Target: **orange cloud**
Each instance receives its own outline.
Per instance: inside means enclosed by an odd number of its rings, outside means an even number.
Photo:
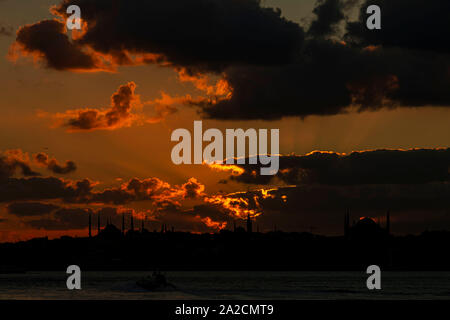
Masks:
[[[240,197],[238,192],[233,194],[225,195],[215,195],[208,197],[204,198],[205,202],[212,204],[218,205],[225,209],[232,217],[241,219],[245,219],[249,216],[253,218],[261,215],[261,211],[259,211],[259,203],[257,199],[256,194],[252,199],[248,198]]]
[[[191,74],[184,68],[178,69],[178,79],[182,82],[190,82],[199,90],[210,96],[216,96],[224,98],[231,98],[232,90],[229,84],[225,79],[221,79],[217,80],[215,84],[210,84],[211,80],[206,74]]]
[[[145,102],[144,104],[153,106],[155,111],[155,116],[147,117],[145,121],[148,123],[156,123],[160,122],[167,117],[167,116],[177,112],[179,110],[173,105],[179,104],[183,104],[187,98],[183,97],[172,97],[164,92],[161,92],[161,98],[150,101]]]
[[[223,78],[219,79],[214,83],[211,84],[212,81],[208,75],[199,73],[195,74],[190,74],[185,68],[181,68],[177,70],[178,72],[178,79],[182,82],[189,82],[193,84],[195,88],[203,92],[207,96],[198,96],[197,98],[193,98],[188,95],[185,98],[184,103],[187,104],[196,106],[207,105],[213,105],[225,100],[229,100],[232,98],[233,90],[231,86],[227,80]]]
[[[191,100],[190,96],[182,97],[172,97],[162,91],[160,98],[144,102],[141,102],[139,95],[135,93],[137,85],[132,81],[128,83],[120,86],[111,98],[110,107],[101,109],[93,108],[87,108],[68,110],[62,113],[50,114],[43,111],[38,111],[37,116],[43,118],[50,118],[54,120],[53,127],[66,127],[68,132],[74,132],[100,130],[114,130],[127,127],[134,125],[144,125],[146,122],[152,124],[161,122],[168,116],[177,112],[176,104],[185,104]],[[143,106],[152,106],[155,114],[151,115],[143,111]]]
[[[201,218],[200,216],[196,216],[196,218],[200,219],[207,227],[212,228],[217,230],[221,230],[226,228],[227,224],[227,222],[220,222],[214,221],[209,217]]]
[[[78,131],[107,130],[112,130],[125,127],[129,127],[140,119],[138,115],[134,114],[132,111],[134,107],[141,105],[139,95],[135,94],[136,85],[133,81],[120,86],[116,92],[111,96],[111,106],[106,109],[98,109],[86,108],[66,111],[65,113],[58,113],[52,116],[56,121],[56,125],[67,127],[69,132]]]
[[[205,196],[205,186],[199,182],[196,178],[190,178],[187,183],[186,183],[181,186],[181,190],[183,191],[183,198],[186,199],[191,199],[200,198],[204,196]]]

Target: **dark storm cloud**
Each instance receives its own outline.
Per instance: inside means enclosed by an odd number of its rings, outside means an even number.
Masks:
[[[303,211],[316,212],[324,211],[335,212],[341,212],[348,208],[359,211],[375,211],[379,210],[384,211],[389,209],[411,211],[417,210],[424,211],[447,210],[450,203],[450,187],[449,183],[439,182],[434,183],[422,184],[393,184],[340,186],[320,185],[301,185],[293,187],[280,188],[270,192],[274,197],[260,200],[262,207],[266,210],[283,210],[294,211],[300,209]],[[281,197],[285,195],[287,200],[284,202]]]
[[[47,167],[48,169],[54,173],[59,174],[65,174],[73,172],[76,170],[76,166],[75,162],[71,161],[70,160],[66,161],[64,165],[59,164],[57,160],[55,159],[50,159],[48,155],[42,152],[34,155],[34,160],[38,163],[42,165]]]
[[[52,204],[37,202],[15,202],[7,205],[8,213],[21,217],[34,216],[39,216],[50,213],[54,210],[58,209],[59,207]]]
[[[346,7],[350,7],[354,5],[355,1],[337,0],[318,0],[314,9],[313,13],[316,17],[312,22],[310,26],[308,31],[308,35],[316,37],[325,36],[336,33],[337,31],[337,24],[342,21],[345,17],[344,11]]]
[[[185,184],[172,186],[168,183],[155,177],[144,179],[134,178],[117,187],[105,188],[101,190],[94,190],[95,183],[88,179],[76,181],[60,179],[55,177],[34,177],[30,178],[8,178],[0,180],[0,202],[27,201],[50,200],[60,200],[66,203],[75,204],[88,204],[93,203],[112,204],[116,205],[139,201],[147,201],[157,206],[160,203],[168,202],[175,203],[184,199],[200,199],[204,194],[205,186],[194,178],[189,179]]]
[[[388,0],[365,0],[361,6],[359,20],[348,24],[347,27],[347,40],[354,41],[361,45],[381,45],[385,47],[396,47],[408,49],[439,52],[442,53],[450,53],[450,44],[448,40],[450,37],[450,2],[446,0],[398,0],[394,1]],[[382,16],[382,28],[374,32],[366,28],[366,23],[367,15],[365,11],[368,6],[376,4],[381,8]]]
[[[194,99],[188,103],[198,106],[202,116],[220,119],[279,119],[285,116],[333,115],[347,112],[350,106],[359,111],[399,107],[450,106],[450,62],[448,47],[450,13],[448,0],[376,1],[338,0],[319,0],[313,12],[315,17],[308,29],[282,18],[279,11],[261,7],[258,0],[231,1],[227,0],[116,1],[66,0],[53,10],[60,16],[65,16],[66,7],[71,4],[80,5],[87,30],[73,41],[69,41],[61,24],[55,21],[43,21],[19,29],[17,42],[29,52],[37,52],[43,55],[49,66],[58,69],[82,68],[95,70],[99,68],[94,56],[87,56],[82,49],[91,48],[100,54],[112,56],[115,64],[134,64],[129,55],[142,55],[139,63],[154,63],[173,66],[195,76],[214,73],[224,78],[232,89],[232,94],[224,98],[210,97],[203,99]],[[367,17],[365,10],[373,2],[382,6],[382,30],[368,31],[365,25]],[[88,110],[75,126],[97,119],[96,110]],[[359,22],[348,22],[347,11],[362,10]],[[341,30],[347,30],[345,37],[340,36]]]
[[[11,178],[0,181],[0,202],[20,201],[31,200],[61,199],[68,202],[85,202],[89,195],[90,195],[92,186],[90,180],[82,180],[74,183],[53,177],[34,177],[30,178]]]
[[[117,56],[125,50],[135,53],[150,53],[163,56],[166,61],[173,65],[194,70],[212,71],[219,72],[231,64],[266,64],[283,63],[290,60],[294,52],[300,48],[303,40],[303,30],[296,24],[280,17],[280,12],[270,8],[261,8],[259,0],[243,0],[239,1],[219,0],[176,0],[160,1],[118,0],[112,1],[68,0],[61,3],[55,10],[62,16],[66,15],[66,8],[70,5],[77,5],[82,8],[83,18],[89,26],[87,32],[77,43],[91,46],[97,51]]]
[[[269,8],[261,8],[259,0],[228,1],[230,0],[189,1],[178,0],[162,1],[117,0],[113,1],[67,0],[52,10],[59,16],[66,17],[66,8],[70,5],[78,5],[82,10],[82,18],[88,25],[87,32],[72,42],[67,36],[62,23],[55,20],[46,20],[21,28],[18,33],[17,41],[27,53],[39,53],[43,55],[49,67],[60,70],[75,69],[98,69],[99,63],[95,57],[82,50],[88,46],[98,52],[112,56],[115,64],[132,64],[129,54],[152,54],[144,57],[142,63],[162,63],[185,68],[193,72],[203,71],[220,72],[232,64],[270,64],[287,62],[300,47],[303,40],[303,30],[296,24],[281,17],[280,11]]]
[[[94,202],[98,202],[110,204],[121,204],[128,203],[134,200],[135,198],[133,195],[125,190],[117,188],[112,188],[110,189],[106,189],[97,193],[93,194],[92,199]]]
[[[46,219],[38,219],[25,222],[33,228],[48,230],[64,230],[83,229],[87,228],[88,224],[88,217],[89,213],[93,214],[91,209],[77,208],[63,208],[54,212],[53,217]]]
[[[448,72],[450,65],[449,56],[432,54],[428,52],[412,52],[396,48],[359,48],[327,40],[309,40],[297,61],[287,65],[266,67],[257,66],[249,67],[235,67],[227,69],[224,77],[233,89],[232,98],[198,104],[203,115],[210,118],[225,119],[263,119],[270,120],[279,119],[286,116],[331,115],[348,112],[350,105],[358,111],[373,111],[385,107],[391,108],[398,107],[450,106],[450,76]]]
[[[309,35],[295,57],[288,64],[267,66],[236,66],[226,69],[224,77],[233,89],[232,99],[213,100],[206,102],[196,103],[201,109],[203,115],[210,118],[227,119],[279,119],[286,116],[330,115],[347,112],[349,106],[355,107],[357,111],[376,110],[380,108],[442,106],[450,106],[450,57],[448,53],[449,24],[450,18],[449,3],[441,0],[425,1],[399,1],[381,1],[382,13],[382,30],[369,31],[366,26],[367,15],[365,11],[368,5],[375,1],[367,1],[361,8],[360,22],[348,24],[349,30],[345,37],[346,43],[324,38],[332,35],[338,40],[338,25],[345,17],[344,12],[354,7],[359,1],[320,0],[314,11],[316,18],[312,23],[307,33]]]
[[[417,184],[433,182],[448,182],[450,178],[450,149],[413,149],[411,150],[379,150],[355,152],[348,154],[339,154],[331,152],[314,152],[305,156],[293,155],[280,156],[280,167],[278,173],[274,176],[265,176],[259,175],[259,170],[255,170],[255,165],[241,165],[245,170],[243,174],[229,178],[239,182],[254,184],[268,184],[276,178],[287,184],[297,184],[348,185],[381,184]]]
[[[80,47],[69,40],[65,33],[65,27],[64,23],[54,20],[44,20],[34,24],[21,27],[17,32],[16,43],[20,45],[26,52],[32,54],[43,55],[48,67],[58,70],[73,69],[92,69],[96,67],[94,59],[89,55],[83,52]]]

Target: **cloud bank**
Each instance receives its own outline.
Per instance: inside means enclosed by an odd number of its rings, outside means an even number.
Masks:
[[[182,0],[158,1],[119,0],[111,1],[65,0],[51,10],[57,17],[53,20],[46,20],[22,27],[17,34],[16,44],[23,54],[34,54],[51,68],[59,70],[79,70],[97,71],[124,65],[157,64],[186,72],[190,76],[200,78],[208,74],[220,76],[230,87],[230,94],[218,99],[213,94],[202,99],[187,100],[186,104],[195,105],[204,117],[219,119],[258,119],[273,120],[288,116],[331,115],[353,111],[377,110],[381,108],[450,106],[450,62],[448,46],[450,5],[446,0],[387,1],[383,0],[356,1],[352,0],[319,0],[312,13],[313,19],[310,25],[301,25],[283,18],[279,10],[262,7],[260,1],[196,0],[187,2]],[[64,20],[66,7],[73,4],[83,8],[84,31],[70,41],[59,18]],[[383,29],[378,31],[367,31],[365,7],[375,3],[383,8]],[[87,122],[89,127],[97,121],[98,114],[91,110],[73,124],[78,127]],[[350,20],[349,13],[355,10],[361,12],[357,20]]]

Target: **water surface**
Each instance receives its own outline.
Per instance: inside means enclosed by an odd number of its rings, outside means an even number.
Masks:
[[[167,280],[175,285],[178,289],[159,292],[149,292],[137,286],[135,281],[150,273],[146,272],[113,271],[101,272],[82,272],[82,290],[75,290],[71,291],[66,288],[67,275],[63,272],[29,272],[25,274],[0,274],[0,299],[450,299],[450,272],[382,272],[382,291],[369,291],[366,286],[367,275],[362,272],[221,272],[214,271],[208,272],[166,272]]]

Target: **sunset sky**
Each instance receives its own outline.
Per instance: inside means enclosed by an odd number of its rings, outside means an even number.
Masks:
[[[313,0],[208,0],[167,0],[163,1],[113,0],[34,1],[0,0],[0,242],[23,240],[38,236],[87,235],[88,212],[110,218],[119,226],[124,214],[147,220],[146,228],[159,230],[162,222],[181,231],[212,232],[231,227],[235,219],[242,224],[248,213],[253,216],[260,230],[310,231],[321,234],[342,234],[344,212],[349,209],[353,220],[368,215],[382,222],[387,209],[391,211],[392,232],[400,234],[450,228],[450,107],[450,3],[446,0],[389,1]],[[255,176],[253,167],[244,165],[236,172],[200,165],[173,165],[170,155],[175,143],[170,141],[171,132],[179,127],[193,131],[193,120],[203,120],[203,128],[263,128],[280,130],[280,171],[276,177]],[[378,3],[382,9],[383,30],[371,31],[365,28],[366,15],[359,15],[371,3]],[[65,10],[71,3],[81,7],[83,31],[72,32],[65,29]]]

